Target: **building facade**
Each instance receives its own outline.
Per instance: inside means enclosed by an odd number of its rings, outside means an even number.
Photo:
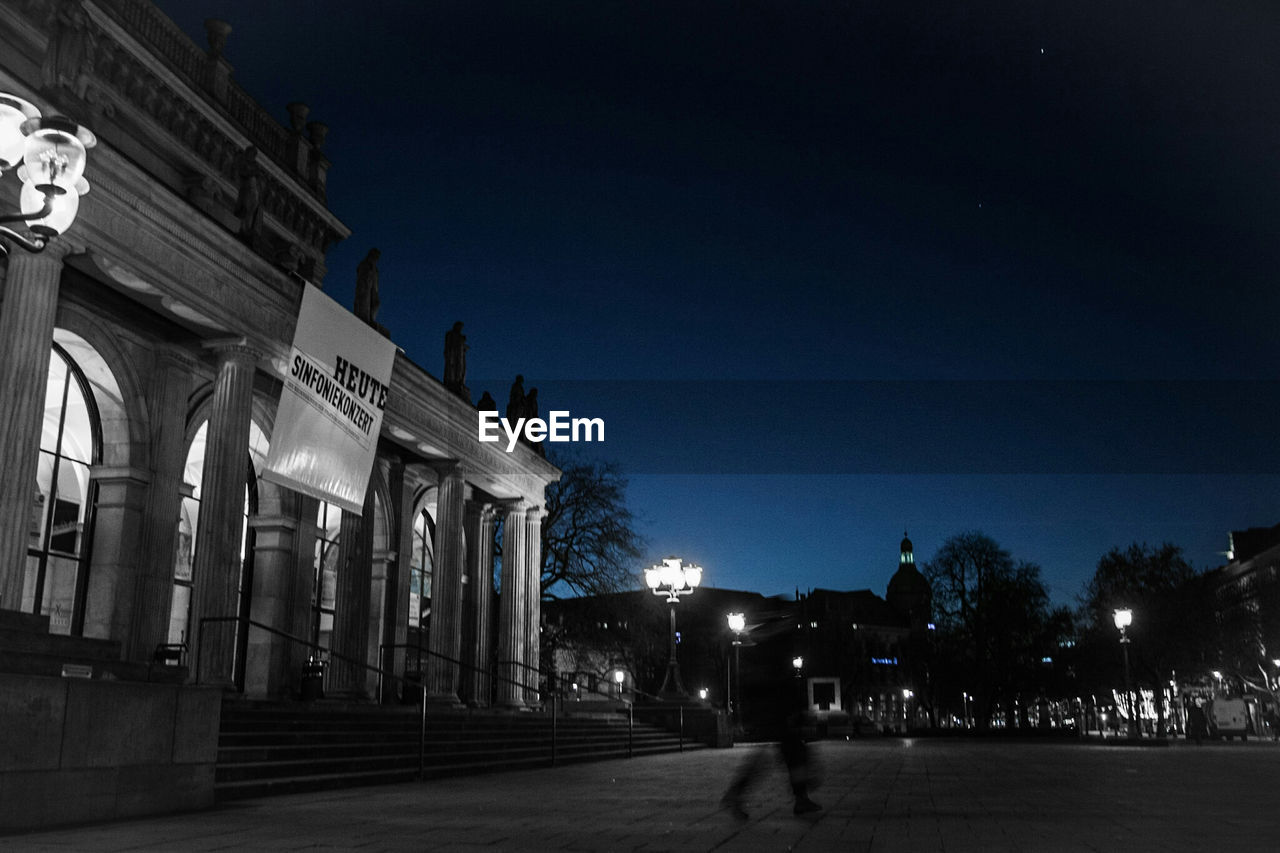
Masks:
[[[398,699],[406,669],[419,671],[433,702],[522,708],[537,703],[540,538],[543,491],[560,473],[527,445],[509,452],[477,440],[476,409],[458,382],[451,388],[398,352],[363,513],[351,513],[261,478],[303,289],[324,286],[327,249],[350,234],[326,203],[325,127],[295,103],[280,123],[237,86],[223,52],[229,27],[210,20],[208,46],[197,46],[147,0],[22,0],[0,5],[0,89],[52,115],[70,116],[97,135],[86,175],[92,187],[71,230],[36,253],[7,240],[0,264],[0,672],[34,678],[80,673],[90,682],[146,679],[197,683],[258,698],[292,698],[309,661],[326,658],[325,694],[388,701]],[[5,173],[0,188],[8,208],[17,207],[17,180]]]
[[[1219,657],[1222,664],[1247,678],[1258,680],[1280,678],[1280,634],[1280,525],[1234,531],[1229,534],[1228,563],[1210,572],[1207,577],[1211,588],[1220,641]]]

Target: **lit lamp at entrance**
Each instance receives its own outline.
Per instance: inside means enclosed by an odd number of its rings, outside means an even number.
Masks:
[[[67,119],[59,117],[42,118],[36,106],[20,98],[0,91],[0,175],[13,170],[22,184],[19,196],[19,214],[0,214],[0,234],[30,252],[41,252],[49,240],[66,231],[77,216],[80,197],[89,191],[89,185],[83,176],[87,159],[87,149],[97,144],[94,135],[85,128]],[[28,235],[8,227],[7,223],[25,223]]]

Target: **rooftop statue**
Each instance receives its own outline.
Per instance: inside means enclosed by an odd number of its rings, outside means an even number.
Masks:
[[[378,327],[376,319],[380,305],[378,261],[380,257],[380,249],[372,248],[357,267],[354,312],[356,316],[370,326]]]
[[[454,323],[452,329],[446,332],[444,348],[444,383],[446,387],[455,392],[461,392],[465,387],[466,361],[466,354],[469,348],[466,342],[466,336],[462,333],[463,323],[459,321]]]

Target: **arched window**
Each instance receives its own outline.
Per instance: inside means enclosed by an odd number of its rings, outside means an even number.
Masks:
[[[312,642],[320,648],[329,649],[332,634],[336,601],[336,584],[342,509],[322,500],[319,505],[317,517],[317,536],[313,566],[315,573],[312,598],[313,621],[312,626]]]
[[[170,643],[186,643],[195,627],[190,624],[191,598],[196,537],[199,523],[203,471],[208,425],[207,421],[197,429],[189,448],[184,473],[187,493],[183,495],[178,526],[178,544],[175,554],[174,581],[168,637]],[[242,617],[247,617],[252,570],[253,549],[248,518],[257,511],[257,472],[265,462],[268,446],[266,436],[256,423],[251,423],[241,541],[241,566],[237,612]],[[247,631],[247,623],[241,623],[236,653],[238,663],[244,659],[241,651]]]
[[[100,460],[101,432],[99,416],[85,376],[63,348],[54,343],[45,390],[45,406],[36,483],[30,522],[27,557],[21,611],[49,615],[51,633],[67,634],[82,633],[93,498],[89,467]]]
[[[435,524],[428,508],[424,506],[415,518],[414,524],[408,622],[410,627],[426,631],[429,626],[433,569],[433,544]]]

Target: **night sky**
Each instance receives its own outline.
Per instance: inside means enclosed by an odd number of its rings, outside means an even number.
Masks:
[[[1280,4],[1264,2],[800,2],[796,0],[352,2],[166,1],[159,4],[203,47],[206,16],[233,24],[226,51],[238,82],[282,120],[295,99],[328,125],[329,205],[354,233],[330,253],[326,292],[350,306],[357,264],[371,246],[381,248],[381,320],[413,361],[440,376],[444,331],[461,319],[469,342],[468,385],[503,402],[516,372],[539,391],[541,407],[606,418],[606,443],[578,451],[617,462],[632,480],[629,497],[656,559],[674,553],[705,566],[707,584],[774,594],[813,587],[885,590],[904,528],[924,561],[953,533],[981,528],[1020,558],[1040,563],[1055,601],[1071,604],[1103,551],[1135,541],[1179,543],[1199,569],[1221,564],[1229,530],[1280,523],[1280,476],[1276,269],[1280,268]]]

